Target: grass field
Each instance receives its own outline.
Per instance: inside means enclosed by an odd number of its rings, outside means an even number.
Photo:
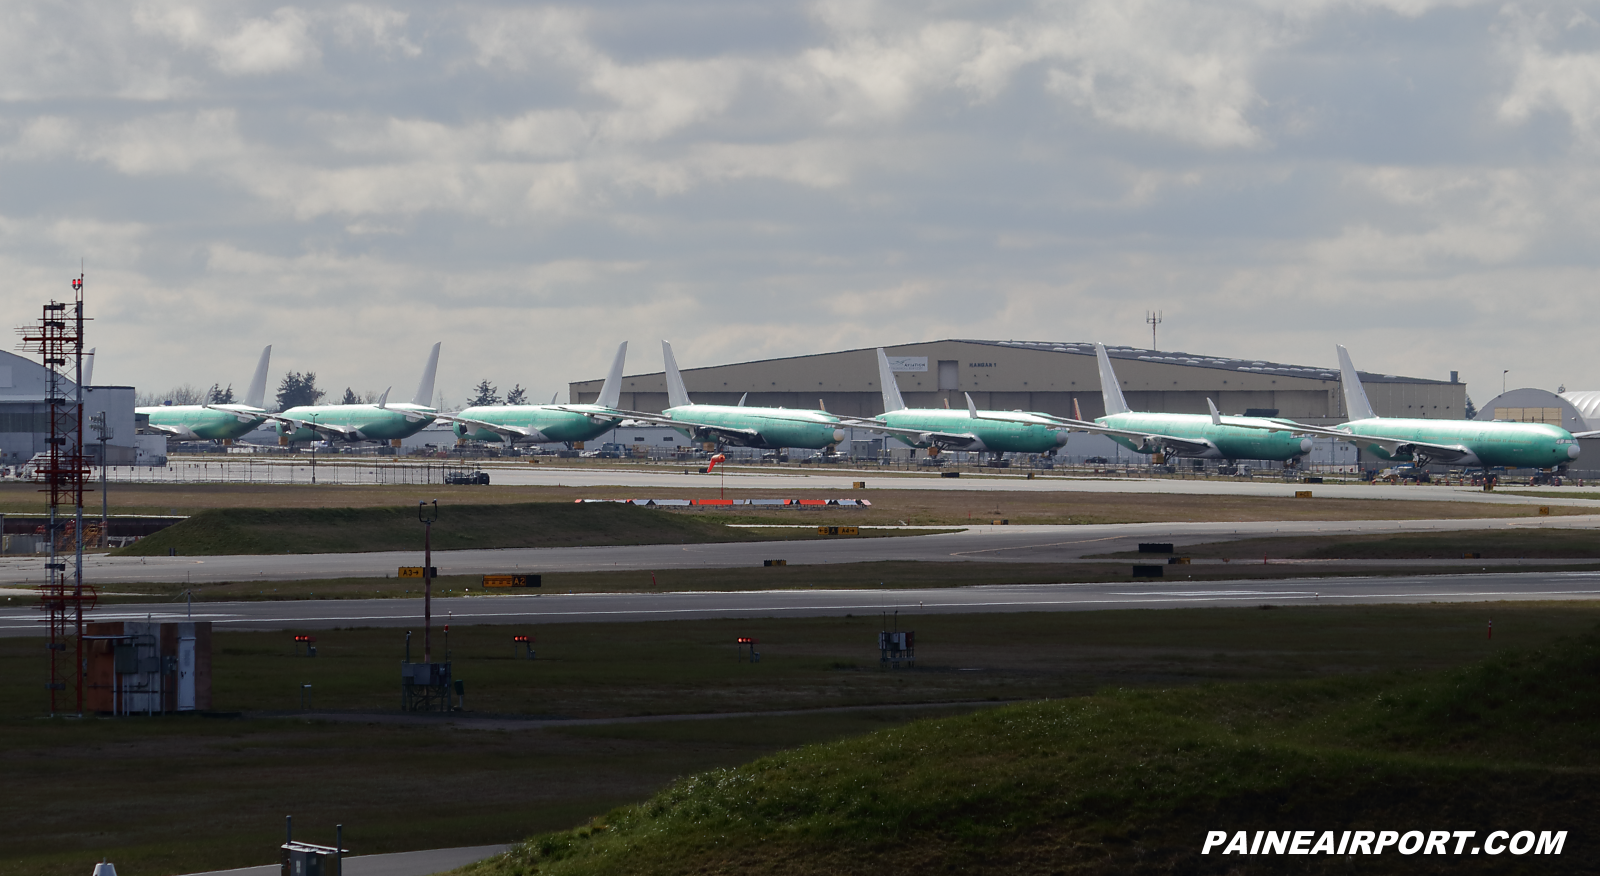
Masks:
[[[821,537],[811,528],[748,529],[731,527],[711,519],[669,514],[656,509],[618,504],[580,504],[545,502],[497,505],[455,505],[440,513],[432,529],[432,547],[441,551],[482,548],[557,547],[644,544],[678,544],[809,539]],[[120,556],[209,555],[334,553],[417,549],[419,538],[417,507],[387,507],[351,508],[229,508],[205,510],[111,554]],[[905,534],[891,530],[866,530],[854,537],[881,537]]]
[[[947,872],[1024,874],[1224,872],[1592,873],[1600,818],[1600,632],[1580,637],[1434,675],[1397,674],[1158,691],[1109,691],[1081,699],[1021,705],[879,731],[869,736],[807,747],[682,780],[647,802],[613,811],[577,829],[538,836],[506,855],[456,872],[473,876],[726,873],[820,874]],[[1312,830],[1311,837],[1361,830],[1474,830],[1471,854],[1425,857],[1389,849],[1384,858],[1326,854],[1302,858],[1200,855],[1208,831]],[[1495,830],[1566,833],[1560,855],[1489,857],[1476,849]]]
[[[296,657],[291,634],[218,632],[214,642],[216,708],[260,717],[44,720],[42,647],[39,639],[0,639],[0,655],[20,670],[0,678],[0,694],[14,705],[0,717],[0,762],[15,793],[0,796],[0,876],[80,876],[105,854],[128,874],[176,873],[270,862],[287,813],[305,840],[331,842],[331,824],[343,822],[347,844],[360,854],[515,840],[530,834],[582,825],[621,804],[644,799],[682,776],[745,762],[783,748],[899,725],[927,714],[891,705],[1075,697],[1109,689],[1189,688],[1198,683],[1320,679],[1348,673],[1387,684],[1391,670],[1434,671],[1462,665],[1509,648],[1542,646],[1600,622],[1600,603],[1213,609],[899,618],[918,633],[919,669],[887,673],[876,669],[878,617],[455,628],[449,642],[471,715],[594,717],[886,705],[869,712],[603,726],[481,730],[427,723],[391,724],[378,717],[395,709],[403,630],[317,630],[318,658]],[[354,721],[309,721],[296,716],[300,685],[310,683],[313,709],[346,712]],[[509,636],[522,631],[536,636],[537,661],[514,657]],[[755,635],[764,659],[755,665],[738,659],[733,639]],[[1483,635],[1492,614],[1495,636]]]
[[[1195,558],[1223,558],[1249,560],[1264,557],[1288,559],[1359,559],[1363,560],[1410,559],[1459,559],[1474,552],[1485,559],[1518,558],[1532,559],[1591,558],[1600,557],[1600,531],[1581,529],[1520,529],[1369,535],[1253,538],[1182,546],[1176,553]],[[1120,552],[1103,556],[1121,558],[1139,558],[1138,552]]]

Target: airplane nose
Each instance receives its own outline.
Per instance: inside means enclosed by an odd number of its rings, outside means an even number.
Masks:
[[[1304,437],[1300,443],[1300,448],[1302,453],[1308,453],[1312,450],[1313,442],[1309,437]]]
[[[836,428],[833,433],[833,443],[837,444],[842,443],[845,437],[845,431]]]
[[[1068,441],[1068,434],[1066,430],[1058,430],[1055,437],[1056,446],[1065,446]]]
[[[1579,456],[1581,451],[1579,446],[1576,442],[1568,446],[1567,453],[1570,459],[1575,459]]]

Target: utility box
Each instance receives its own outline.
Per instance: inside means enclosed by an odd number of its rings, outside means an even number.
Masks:
[[[452,667],[451,662],[433,663],[417,663],[403,662],[402,667],[402,698],[401,707],[403,711],[451,711]]]
[[[85,707],[100,714],[123,715],[209,710],[212,705],[211,621],[161,623],[120,621],[88,623],[85,627]]]
[[[914,631],[880,631],[878,641],[880,652],[880,667],[885,668],[897,668],[902,662],[914,667],[915,661],[915,646]]]
[[[342,876],[342,853],[338,848],[291,841],[283,844],[281,858],[281,876]]]

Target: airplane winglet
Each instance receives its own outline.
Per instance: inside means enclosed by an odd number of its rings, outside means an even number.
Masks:
[[[819,402],[818,409],[823,412],[826,413],[825,401],[821,398],[819,398],[818,401]],[[742,400],[741,405],[742,407]]]
[[[259,409],[264,408],[267,377],[272,345],[266,345],[263,350],[256,369],[244,399],[245,405]]]
[[[744,392],[741,396],[737,404],[738,407],[744,407],[748,396],[748,392]]]
[[[1108,416],[1127,413],[1131,410],[1124,397],[1104,344],[1095,343],[1095,348],[1098,362],[1103,401]]]
[[[964,393],[970,418],[975,419],[979,418],[975,404],[969,393]]]
[[[663,340],[662,345],[669,404],[672,408],[688,406],[692,404],[669,342]]]
[[[1221,425],[1221,416],[1214,402],[1208,396],[1207,402],[1210,413],[1212,425]]]
[[[882,399],[885,413],[905,409],[905,404],[899,390],[898,384],[883,348],[876,349],[879,368]]]
[[[419,384],[416,396],[413,401],[416,406],[427,408],[431,407],[440,350],[443,342],[438,342],[433,345]]]
[[[1341,383],[1346,402],[1346,415],[1349,421],[1377,419],[1360,381],[1359,376],[1345,347],[1341,345],[1336,345],[1341,369]]]
[[[557,393],[553,393],[552,398],[549,404],[554,405],[556,404],[559,396],[559,391],[555,392]]]
[[[93,385],[92,378],[93,374],[95,357],[97,348],[92,348],[86,355],[86,360],[83,376],[83,384],[87,387]]]
[[[621,383],[628,344],[625,340],[619,346],[616,352],[612,366],[603,384],[595,403],[599,407],[615,409],[620,402]]]
[[[381,396],[377,404],[378,408],[382,409],[386,408],[387,399],[393,387],[388,387]]]
[[[1078,400],[1075,396],[1073,399],[1073,418],[1081,422],[1084,420]]]

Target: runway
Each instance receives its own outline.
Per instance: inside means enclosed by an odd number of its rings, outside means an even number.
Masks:
[[[623,487],[641,489],[703,489],[709,484],[725,484],[729,489],[767,491],[779,498],[794,490],[828,490],[869,498],[874,489],[1044,493],[1071,492],[1292,497],[1297,490],[1312,490],[1318,497],[1466,502],[1496,504],[1594,506],[1593,499],[1516,496],[1469,486],[1362,484],[1304,484],[1280,479],[1220,477],[1193,478],[1035,471],[1031,481],[1025,469],[995,469],[981,472],[963,471],[958,478],[940,477],[937,469],[918,472],[872,468],[744,466],[733,464],[718,468],[716,475],[699,475],[699,463],[645,466],[617,465],[563,465],[481,461],[481,469],[489,473],[494,486]],[[154,469],[140,475],[140,482],[244,482],[251,463],[236,460],[226,463],[178,461],[169,469]],[[335,460],[317,465],[322,482],[373,483],[387,466],[401,466],[407,463]],[[311,466],[271,463],[272,475],[263,475],[269,464],[255,462],[251,482],[308,483],[312,480]],[[417,486],[419,490],[456,490],[465,496],[478,487]],[[867,492],[852,492],[853,482],[866,481]],[[1580,488],[1541,488],[1552,493]]]
[[[1544,518],[1460,519],[1443,520],[1222,523],[1159,523],[1046,526],[978,526],[954,533],[877,538],[703,544],[544,548],[434,552],[434,564],[442,575],[759,567],[765,559],[783,559],[792,565],[857,563],[882,561],[1055,563],[1075,561],[1086,555],[1135,550],[1139,541],[1171,542],[1178,545],[1258,536],[1321,535],[1528,528],[1600,529],[1600,514]],[[85,581],[100,586],[134,583],[203,583],[395,576],[399,567],[421,565],[421,551],[370,553],[137,558],[97,556],[85,557]],[[38,584],[44,580],[44,558],[0,559],[0,587]]]
[[[898,611],[904,614],[947,614],[1081,611],[1215,606],[1564,600],[1600,600],[1600,572],[1497,573],[1189,582],[1175,576],[1148,582],[1009,585],[928,589],[796,590],[723,592],[501,595],[433,599],[434,623],[536,625],[541,623],[616,622],[730,618],[801,618]],[[190,614],[180,605],[111,606],[94,611],[94,620],[208,620],[221,630],[313,630],[349,626],[412,628],[421,626],[421,599],[311,600],[239,603],[202,603]],[[39,612],[28,608],[0,608],[0,636],[44,635]]]

